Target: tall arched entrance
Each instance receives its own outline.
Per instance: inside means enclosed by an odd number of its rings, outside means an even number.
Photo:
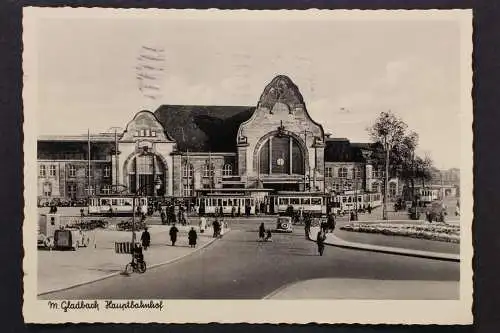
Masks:
[[[259,180],[264,183],[265,187],[283,191],[298,191],[305,182],[305,171],[307,167],[305,150],[302,144],[297,138],[290,134],[271,133],[260,140],[256,147],[255,157],[257,157],[256,170]]]
[[[126,175],[128,182],[128,187],[131,193],[137,193],[141,195],[152,196],[164,196],[167,183],[167,167],[162,158],[156,154],[150,153],[145,154],[137,154],[130,157],[125,166],[126,170]]]

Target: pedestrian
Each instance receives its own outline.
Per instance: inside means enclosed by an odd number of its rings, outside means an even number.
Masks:
[[[270,241],[268,242],[272,242],[272,234],[270,228],[269,230],[268,228],[267,233],[265,240],[266,242]]]
[[[308,239],[309,239],[309,237],[311,225],[312,224],[310,219],[308,219],[307,221],[306,219],[305,226],[305,238]]]
[[[330,213],[328,217],[328,223],[327,221],[329,232],[333,233],[332,232],[334,231],[335,227],[335,217],[333,213]]]
[[[242,206],[238,205],[237,216],[240,217],[241,215],[241,207]]]
[[[177,227],[176,227],[174,223],[173,225],[170,229],[169,233],[172,246],[175,246],[175,244],[177,240],[177,234],[179,231]]]
[[[204,233],[204,232],[206,228],[206,219],[203,215],[200,219],[199,225],[200,231],[200,233]]]
[[[259,228],[259,240],[262,241],[264,240],[265,235],[265,231],[266,231],[264,226],[264,222],[263,224],[262,222]]]
[[[226,224],[223,219],[222,219],[219,224],[218,231],[218,237],[221,238],[222,238],[222,237]]]
[[[86,216],[84,214],[84,210],[82,207],[80,210],[81,217],[82,217]]]
[[[188,236],[189,244],[191,248],[195,248],[196,246],[197,238],[197,234],[194,228],[195,227],[191,227],[191,229],[188,234]]]
[[[217,238],[219,235],[219,229],[220,227],[219,222],[216,218],[212,224],[213,228],[213,238]]]
[[[368,204],[367,211],[368,209],[368,214],[371,214],[372,210],[372,208],[370,204]]]
[[[321,230],[320,230],[317,235],[317,240],[316,238],[318,249],[319,255],[322,256],[324,252],[324,243],[326,239],[326,234]]]
[[[161,209],[160,208],[161,213],[160,214],[162,224],[165,225],[166,223],[166,216],[165,212]]]
[[[235,206],[232,206],[231,211],[231,217],[234,218],[235,216],[236,209]]]
[[[147,250],[150,245],[150,234],[147,227],[145,227],[143,232],[141,235],[141,239],[142,247],[145,249],[143,250]]]

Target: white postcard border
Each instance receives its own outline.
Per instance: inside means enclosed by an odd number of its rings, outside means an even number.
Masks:
[[[364,11],[360,10],[254,11],[240,10],[234,11],[210,10],[113,9],[91,8],[40,8],[30,7],[23,10],[23,60],[24,82],[23,94],[24,110],[24,211],[23,236],[25,256],[23,261],[24,279],[24,297],[23,314],[26,323],[98,322],[121,323],[148,323],[152,322],[169,323],[207,323],[211,322],[228,323],[351,323],[374,324],[382,323],[393,324],[472,324],[472,259],[473,255],[471,226],[473,218],[472,147],[472,10],[430,10]],[[461,159],[461,216],[462,222],[460,299],[455,301],[386,301],[303,300],[297,301],[259,300],[252,301],[236,300],[164,300],[164,311],[146,310],[104,310],[104,300],[99,302],[101,311],[85,310],[64,312],[49,309],[48,301],[37,300],[37,249],[35,245],[37,229],[36,189],[37,177],[36,159],[37,125],[37,24],[39,20],[57,17],[73,18],[80,17],[117,17],[152,18],[159,14],[170,16],[174,19],[208,19],[227,20],[273,18],[277,20],[290,19],[318,20],[334,18],[340,20],[455,20],[461,24],[462,48],[462,79],[461,122],[462,126]]]

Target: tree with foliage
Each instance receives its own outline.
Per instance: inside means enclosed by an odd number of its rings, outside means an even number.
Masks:
[[[397,177],[403,181],[408,189],[412,189],[408,199],[414,200],[415,179],[422,180],[423,184],[432,178],[431,174],[432,168],[432,161],[429,157],[423,158],[416,156],[415,152],[418,145],[419,135],[413,131],[408,131],[408,125],[400,118],[389,111],[380,114],[373,125],[367,129],[373,142],[373,148],[372,161],[375,168],[380,169],[383,165],[385,169],[384,204],[384,218],[386,218],[387,210],[386,204],[387,200],[387,185],[389,178]]]
[[[391,152],[392,150],[401,145],[405,136],[407,128],[407,124],[402,119],[398,117],[390,111],[386,112],[381,112],[375,122],[368,130],[370,136],[375,143],[382,147],[382,148],[385,153],[385,171],[384,194],[383,219],[387,219],[387,200],[388,184],[390,168],[390,161],[391,155],[394,156]]]

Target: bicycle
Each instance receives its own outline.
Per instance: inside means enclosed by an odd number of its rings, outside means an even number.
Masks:
[[[144,273],[146,270],[146,262],[143,260],[139,260],[136,258],[134,258],[131,262],[126,265],[125,269],[125,273],[130,274],[134,272],[140,273]]]

